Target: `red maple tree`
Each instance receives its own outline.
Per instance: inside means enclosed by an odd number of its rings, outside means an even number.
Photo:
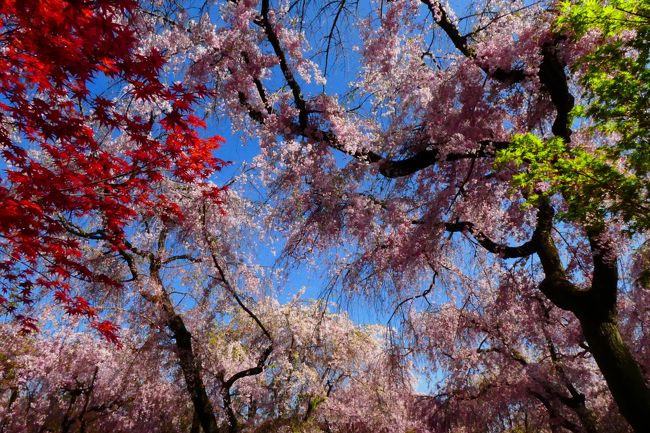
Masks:
[[[124,233],[136,216],[135,206],[143,206],[172,218],[182,218],[182,213],[170,198],[156,190],[156,183],[165,178],[188,182],[202,182],[224,163],[212,155],[222,137],[200,138],[196,130],[206,126],[193,111],[194,103],[208,94],[210,90],[203,86],[189,88],[180,84],[166,85],[160,77],[166,61],[164,53],[156,49],[142,49],[139,44],[137,2],[130,0],[0,0],[0,149],[3,158],[0,180],[0,309],[21,322],[25,330],[36,329],[36,321],[24,307],[52,295],[68,314],[88,317],[92,326],[110,340],[117,341],[116,328],[110,321],[100,321],[97,310],[83,298],[72,293],[69,278],[120,284],[109,276],[94,273],[81,261],[83,245],[100,239],[117,253],[128,249]],[[131,108],[139,103],[162,107],[157,115]],[[105,94],[110,88],[121,88],[119,97],[110,97]],[[89,220],[94,222],[92,231],[81,229]]]

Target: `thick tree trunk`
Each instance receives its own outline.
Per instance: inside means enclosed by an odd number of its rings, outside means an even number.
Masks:
[[[620,334],[616,321],[611,319],[599,320],[591,320],[584,318],[580,320],[585,338],[597,363],[618,406],[620,411],[637,433],[645,433],[650,432],[650,391],[645,383],[645,379],[638,365]]]
[[[569,281],[558,251],[551,235],[554,211],[548,202],[544,202],[539,207],[537,227],[533,236],[536,244],[536,251],[544,268],[545,278],[539,288],[553,304],[562,309],[571,311],[580,321],[584,336],[599,368],[621,413],[637,433],[650,433],[650,391],[638,364],[623,339],[618,328],[617,298],[619,277],[616,256],[612,253],[613,249],[607,237],[604,224],[593,224],[585,228],[592,252],[593,264],[591,287],[581,288]]]
[[[198,418],[196,410],[195,410],[193,414],[192,424],[191,425],[190,429],[190,433],[201,433],[201,427],[199,418]]]
[[[165,325],[171,332],[174,339],[180,366],[186,383],[186,388],[190,396],[194,409],[194,418],[197,419],[204,433],[219,433],[219,430],[213,406],[206,391],[201,372],[201,367],[192,346],[192,335],[185,325],[182,317],[176,313],[172,302],[164,287],[160,274],[161,263],[153,253],[149,255],[150,264],[149,269],[151,278],[160,287],[161,295],[153,296],[143,292],[142,295],[151,302],[160,306],[165,314]],[[161,251],[165,243],[167,233],[164,229],[159,235],[158,246]]]
[[[530,241],[518,247],[504,246],[495,243],[481,233],[472,233],[479,243],[490,252],[498,252],[505,258],[527,257],[536,252],[543,267],[545,277],[538,289],[557,307],[573,313],[580,321],[583,333],[598,366],[621,413],[637,433],[650,433],[650,392],[640,368],[623,339],[618,328],[617,299],[619,282],[617,260],[606,234],[605,225],[593,224],[585,228],[592,252],[593,268],[591,287],[581,287],[571,282],[568,277],[552,235],[554,214],[554,210],[548,201],[543,201],[538,208],[537,225]],[[453,232],[466,229],[468,223],[447,224],[447,230]]]
[[[204,433],[219,433],[219,431],[212,404],[207,394],[201,375],[199,366],[192,348],[191,335],[180,316],[174,314],[167,320],[167,325],[173,334],[179,358],[180,365],[185,379],[187,389],[190,395],[195,411],[196,415]]]

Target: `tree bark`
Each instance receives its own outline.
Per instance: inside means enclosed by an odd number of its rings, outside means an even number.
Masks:
[[[193,351],[191,339],[191,334],[186,328],[182,319],[179,315],[172,313],[166,324],[172,333],[174,338],[181,368],[186,384],[187,389],[192,401],[196,415],[204,433],[219,433],[219,431],[212,404],[205,389],[197,359]]]
[[[604,231],[603,226],[587,227],[587,234],[591,248],[594,268],[591,287],[584,289],[576,286],[568,280],[549,230],[541,230],[539,235],[538,252],[546,277],[540,286],[541,290],[557,307],[573,312],[580,322],[584,337],[596,362],[621,413],[637,433],[650,433],[650,391],[639,366],[621,335],[618,326],[617,298],[619,277],[616,257],[612,255],[610,244],[600,239]]]
[[[202,377],[201,366],[192,346],[192,335],[186,326],[182,317],[176,313],[173,303],[164,286],[160,273],[162,262],[157,254],[152,252],[148,254],[150,276],[160,290],[160,294],[152,295],[141,291],[142,296],[155,305],[159,306],[164,314],[164,323],[173,336],[181,370],[185,379],[186,387],[194,408],[194,424],[197,419],[204,433],[219,433],[218,426],[213,405],[208,396]],[[168,231],[164,227],[158,235],[158,254],[164,249]],[[137,272],[133,276],[137,278]]]
[[[585,228],[591,249],[593,262],[593,269],[591,286],[587,288],[580,287],[569,281],[558,250],[551,234],[553,226],[554,211],[549,202],[545,201],[539,205],[537,225],[531,240],[534,251],[538,256],[542,265],[545,277],[538,289],[557,307],[572,312],[580,322],[584,337],[599,368],[621,413],[637,433],[650,433],[650,391],[640,367],[621,335],[618,326],[617,298],[619,277],[616,256],[612,253],[613,249],[606,237],[604,224],[593,223]],[[479,243],[487,250],[494,243],[488,240],[479,238]],[[520,251],[516,248],[507,249],[502,251]],[[516,253],[509,257],[517,257]],[[526,249],[525,254],[531,253]]]
[[[583,333],[597,364],[605,379],[614,399],[618,406],[621,413],[637,433],[645,433],[650,432],[650,393],[640,368],[621,336],[616,321],[610,318],[603,320],[593,320],[579,317]]]
[[[201,428],[200,421],[198,418],[196,410],[194,410],[193,413],[192,423],[190,429],[190,433],[201,433]]]
[[[596,362],[621,413],[637,433],[650,433],[650,391],[639,366],[621,335],[618,326],[618,315],[616,305],[617,281],[616,265],[615,261],[606,264],[607,269],[603,270],[603,260],[594,254],[594,270],[591,289],[581,289],[569,282],[564,275],[547,272],[547,276],[540,286],[540,290],[558,307],[573,312],[580,322],[584,337]],[[544,265],[543,252],[540,256]]]

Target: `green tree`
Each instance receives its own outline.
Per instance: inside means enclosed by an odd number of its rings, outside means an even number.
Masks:
[[[650,4],[645,0],[580,0],[561,2],[557,31],[568,36],[575,44],[587,44],[589,40],[598,42],[571,66],[584,90],[582,102],[572,110],[573,122],[587,122],[592,125],[593,139],[586,148],[584,143],[568,143],[561,137],[543,140],[531,134],[519,136],[510,147],[501,151],[497,162],[501,164],[513,162],[518,166],[526,166],[526,170],[517,174],[514,179],[516,185],[529,190],[529,203],[534,204],[544,195],[561,193],[570,204],[565,216],[572,220],[599,221],[608,215],[621,215],[635,232],[650,229],[650,68]]]

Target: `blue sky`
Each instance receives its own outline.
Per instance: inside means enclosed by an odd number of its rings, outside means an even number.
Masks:
[[[350,90],[349,85],[358,78],[359,66],[359,53],[351,50],[351,45],[360,45],[359,32],[354,24],[342,22],[342,37],[347,39],[346,49],[342,56],[337,57],[331,56],[326,76],[327,84],[322,87],[314,84],[300,83],[304,93],[308,99],[323,92],[329,95],[344,95]],[[225,143],[218,153],[219,157],[232,163],[214,178],[218,184],[226,183],[259,153],[258,140],[242,140],[242,135],[232,132],[228,118],[208,119],[208,134],[219,134],[225,137]],[[318,298],[322,296],[328,282],[325,268],[312,268],[304,264],[298,264],[290,273],[285,290],[280,293],[280,301],[289,301],[303,286],[306,290],[302,298]],[[349,302],[344,302],[341,306],[348,311],[352,319],[360,323],[375,323],[386,324],[398,300],[393,300],[392,304],[385,305],[380,309],[366,299],[357,298]],[[253,188],[246,186],[239,186],[248,198],[259,199],[264,186],[260,183]],[[267,250],[259,252],[257,258],[260,264],[272,266],[277,258]],[[273,90],[284,83],[278,80],[280,74],[276,67],[271,79],[265,83]],[[327,28],[321,27],[326,20],[314,24],[316,28],[308,34],[309,39],[315,40]],[[369,2],[359,2],[357,17],[362,17],[369,12]],[[458,11],[464,11],[468,2],[461,0],[450,2]],[[331,300],[345,299],[340,292],[334,291]],[[447,38],[436,38],[436,44],[448,44]],[[322,66],[324,62],[324,55],[313,59]],[[218,19],[215,7],[210,14],[214,21]],[[342,160],[348,157],[338,154]]]

